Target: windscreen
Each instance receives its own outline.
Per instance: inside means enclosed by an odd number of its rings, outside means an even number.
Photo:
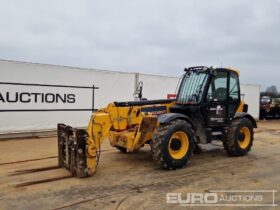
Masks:
[[[198,103],[201,101],[203,92],[208,76],[208,72],[206,71],[190,71],[185,74],[185,75],[182,81],[177,98],[177,102],[180,103]]]

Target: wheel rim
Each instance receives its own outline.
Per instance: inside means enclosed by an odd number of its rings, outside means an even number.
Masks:
[[[238,141],[239,145],[242,149],[246,149],[249,146],[251,138],[251,134],[249,128],[247,127],[242,127],[240,130],[240,134],[242,135],[239,135]],[[242,136],[242,137],[239,136],[243,135]]]
[[[170,156],[174,159],[179,159],[183,158],[186,154],[189,148],[189,139],[187,135],[182,131],[178,131],[174,133],[173,134],[170,139],[169,142],[168,148]]]

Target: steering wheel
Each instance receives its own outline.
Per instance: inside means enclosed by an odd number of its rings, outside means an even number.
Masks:
[[[220,101],[225,101],[226,99],[226,94],[227,90],[226,92],[227,89],[225,88],[218,88],[213,94],[213,99],[218,99]]]

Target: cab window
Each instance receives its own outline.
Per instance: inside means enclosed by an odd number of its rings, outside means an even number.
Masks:
[[[239,89],[238,78],[237,74],[233,73],[230,73],[230,77],[229,92],[229,101],[230,101],[234,102],[239,101]]]
[[[210,101],[226,101],[227,97],[227,72],[217,72],[217,74],[213,77],[208,90],[207,96],[207,100]]]

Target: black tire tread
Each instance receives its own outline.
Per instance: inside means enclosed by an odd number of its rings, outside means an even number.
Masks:
[[[168,166],[168,165],[164,160],[161,148],[162,148],[163,141],[164,139],[164,135],[168,129],[168,128],[174,124],[182,122],[188,125],[191,130],[193,137],[194,135],[194,131],[192,128],[186,121],[177,119],[179,120],[176,120],[170,122],[170,123],[162,125],[158,128],[157,129],[154,134],[150,144],[152,153],[153,160],[159,164],[162,168],[167,169],[175,169],[175,168]]]
[[[246,118],[236,118],[238,119],[234,119],[229,129],[228,130],[225,141],[223,141],[223,144],[224,148],[230,156],[241,156],[245,155],[250,151],[253,144],[254,136],[253,128],[252,124],[250,120]],[[246,149],[242,149],[239,147],[237,133],[242,125],[249,127],[251,134],[251,141],[249,145]]]

